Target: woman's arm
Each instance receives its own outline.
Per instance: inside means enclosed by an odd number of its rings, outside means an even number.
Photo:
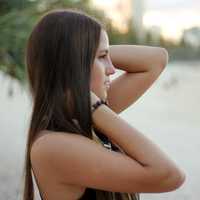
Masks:
[[[185,179],[185,175],[183,171],[177,166],[175,162],[170,159],[159,147],[148,138],[120,117],[108,107],[102,104],[93,114],[93,122],[95,127],[107,135],[109,139],[113,141],[117,144],[123,149],[125,153],[138,163],[146,172],[146,176],[142,182],[156,187],[163,191],[171,190],[172,188],[176,188],[183,184]]]
[[[168,59],[168,54],[166,50],[162,48],[156,47],[143,46],[129,45],[110,45],[110,56],[113,63],[115,67],[126,72],[115,79],[111,83],[111,85],[108,91],[108,100],[110,108],[117,113],[119,113],[124,110],[138,99],[153,83],[159,76],[164,69],[167,63]]]
[[[44,177],[50,174],[53,176],[56,181],[64,186],[76,185],[84,188],[88,187],[103,190],[115,192],[125,192],[132,193],[136,192],[149,193],[155,193],[168,192],[179,188],[183,183],[185,179],[185,173],[171,160],[168,157],[165,153],[161,151],[159,147],[137,130],[130,125],[105,105],[101,105],[92,115],[94,127],[100,130],[106,135],[117,143],[124,150],[126,154],[109,150],[98,144],[93,140],[78,134],[67,132],[56,132],[56,134],[45,134],[36,141],[32,147],[31,154],[31,159],[33,167],[35,162],[42,171]],[[91,103],[94,103],[97,99],[92,99]]]
[[[167,65],[168,59],[168,55],[167,51],[163,48],[159,47],[146,46],[138,45],[110,45],[110,56],[113,63],[115,67],[119,69],[130,73],[141,72],[147,72],[151,70],[159,70],[156,68],[160,68],[163,69],[163,67]]]

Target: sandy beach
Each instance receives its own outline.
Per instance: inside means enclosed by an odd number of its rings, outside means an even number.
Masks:
[[[200,160],[198,154],[200,151],[200,108],[199,104],[200,100],[200,62],[190,63],[184,63],[178,62],[169,64],[161,75],[147,92],[130,107],[119,115],[125,119],[151,139],[175,161],[186,173],[186,182],[179,189],[172,192],[155,194],[145,193],[141,193],[141,200],[198,200],[200,196]],[[27,94],[19,85],[16,81],[12,81],[7,77],[0,73],[0,83],[1,87],[0,98],[0,157],[1,161],[0,170],[0,200],[21,200],[21,180],[27,130],[29,122],[29,118],[31,109],[31,103]],[[9,97],[8,92],[11,84],[13,88],[13,97]],[[122,72],[118,71],[111,79],[115,78]]]

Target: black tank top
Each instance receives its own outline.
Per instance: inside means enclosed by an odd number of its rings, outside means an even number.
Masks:
[[[139,193],[130,193],[132,194],[126,193],[113,192],[101,190],[91,188],[87,188],[85,192],[81,198],[78,200],[140,200],[140,196]],[[123,152],[122,151],[122,149],[120,149],[110,141],[109,141],[108,137],[97,130],[96,129],[94,133],[93,131],[93,139],[97,142],[101,144],[106,148],[110,150]]]

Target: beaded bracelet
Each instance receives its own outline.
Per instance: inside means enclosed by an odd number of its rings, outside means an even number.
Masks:
[[[108,105],[107,102],[101,99],[101,100],[96,101],[92,106],[92,113],[101,105],[103,104]]]

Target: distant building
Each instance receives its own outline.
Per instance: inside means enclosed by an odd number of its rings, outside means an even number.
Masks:
[[[200,47],[200,27],[195,27],[188,29],[183,32],[183,39],[184,43],[188,45],[193,47],[198,48]]]
[[[92,0],[93,4],[99,8],[97,9],[102,9],[105,13],[107,17],[111,19],[112,25],[116,28],[121,32],[123,33],[127,32],[129,28],[128,25],[129,25],[128,22],[132,17],[132,0],[114,0],[106,1],[106,3],[103,1],[98,1]]]
[[[115,6],[114,5],[113,10],[110,14],[115,20],[115,21],[114,25],[122,32],[127,32],[129,28],[128,25],[129,25],[128,22],[131,18],[132,14],[132,0],[117,0]],[[115,10],[115,14],[114,12]]]
[[[161,27],[157,26],[152,26],[148,28],[145,33],[146,33],[146,40],[150,40],[151,41],[147,41],[145,42],[149,42],[153,44],[158,44],[160,43],[161,33]]]
[[[92,0],[93,4],[104,11],[107,17],[110,18],[113,25],[115,27],[124,33],[128,31],[130,27],[128,26],[130,25],[128,22],[132,21],[132,25],[137,35],[139,41],[143,42],[145,39],[145,31],[143,21],[143,19],[145,11],[145,0],[115,0],[105,1],[107,2],[98,0],[98,1]]]
[[[145,31],[143,23],[143,19],[145,11],[145,0],[132,0],[132,6],[133,10],[132,15],[133,22],[133,26],[135,30],[138,37],[139,41],[144,41],[145,37]]]

